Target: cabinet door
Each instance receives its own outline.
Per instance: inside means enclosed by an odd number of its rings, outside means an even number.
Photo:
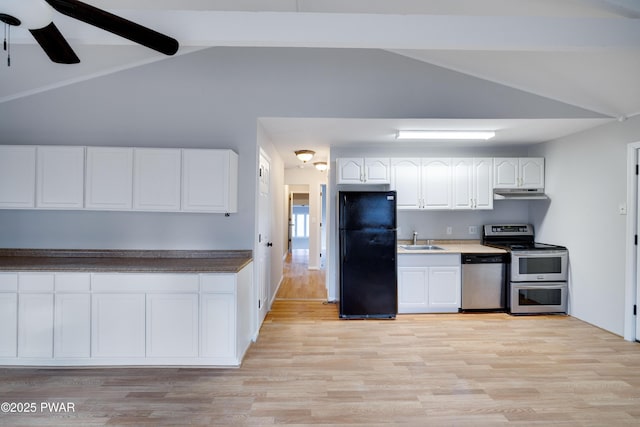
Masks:
[[[473,159],[463,158],[457,158],[452,160],[452,167],[453,199],[453,205],[454,209],[473,209],[474,205],[474,181],[473,172],[474,170]]]
[[[198,357],[198,294],[147,294],[147,313],[146,357]]]
[[[236,358],[235,343],[235,298],[233,294],[205,294],[201,294],[201,343],[200,356],[207,358]]]
[[[422,184],[422,191],[425,209],[451,209],[453,206],[452,201],[451,178],[451,159],[442,159],[434,158],[432,159],[423,159],[421,176]]]
[[[427,269],[418,267],[402,267],[398,269],[398,313],[422,313],[428,311],[428,290],[427,286],[428,278]]]
[[[460,307],[460,291],[461,287],[460,276],[460,267],[429,267],[428,289],[429,307],[431,312],[457,312]]]
[[[36,206],[40,208],[55,209],[82,209],[84,202],[84,161],[85,151],[84,147],[54,147],[38,146],[37,151],[37,173]]]
[[[473,209],[493,209],[493,158],[478,158],[473,160]]]
[[[359,184],[363,182],[364,164],[364,158],[339,158],[337,161],[337,184]]]
[[[135,148],[134,153],[134,209],[146,211],[176,211],[180,210],[181,172],[181,151],[177,149],[157,149]]]
[[[36,152],[36,148],[32,146],[0,146],[0,208],[32,208],[35,206]]]
[[[391,188],[397,192],[396,200],[398,209],[417,209],[421,207],[420,167],[420,159],[406,158],[398,158],[392,160],[391,175]]]
[[[229,150],[208,150],[186,149],[183,151],[182,184],[182,210],[187,211],[216,212],[237,212],[237,155]]]
[[[91,347],[93,357],[145,357],[145,294],[97,294],[93,293],[92,299]]]
[[[86,358],[90,357],[90,340],[91,308],[90,293],[77,294],[57,293],[55,297],[54,342],[54,357],[59,358]]]
[[[17,357],[17,293],[0,293],[0,357]]]
[[[519,162],[517,158],[494,158],[494,171],[493,175],[494,179],[494,188],[517,188],[519,183]]]
[[[520,184],[522,188],[544,188],[544,158],[520,158],[519,161]]]
[[[110,210],[130,210],[132,206],[133,178],[133,148],[99,147],[87,147],[86,189],[85,207],[89,209]]]
[[[54,300],[53,293],[41,294],[20,293],[18,300],[18,356],[28,358],[51,358],[53,355],[53,319],[54,321],[53,304]]]
[[[387,158],[364,158],[364,174],[366,183],[371,184],[390,184],[390,160]]]

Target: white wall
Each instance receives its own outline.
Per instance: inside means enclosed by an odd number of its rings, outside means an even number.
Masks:
[[[570,315],[622,336],[624,328],[625,262],[626,217],[618,212],[619,205],[626,202],[626,192],[627,144],[640,141],[640,115],[621,123],[617,122],[599,127],[595,129],[532,147],[529,154],[546,157],[546,190],[551,199],[548,203],[532,205],[530,214],[540,241],[568,246],[570,261]]]

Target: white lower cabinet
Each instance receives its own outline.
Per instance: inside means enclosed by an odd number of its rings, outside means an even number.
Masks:
[[[145,358],[145,324],[145,294],[104,294],[93,294],[92,299],[92,329],[91,352],[93,358]]]
[[[54,358],[89,358],[91,346],[91,310],[90,275],[85,273],[55,273],[54,320]]]
[[[0,365],[64,366],[127,365],[179,365],[238,366],[251,342],[253,311],[253,264],[250,263],[237,273],[189,273],[183,274],[161,273],[108,273],[14,272],[0,273]]]
[[[0,357],[13,358],[17,357],[17,292],[0,292]]]
[[[210,294],[206,293],[202,295],[201,312],[201,319],[203,327],[201,336],[202,340],[201,345],[201,356],[209,358],[230,358],[234,357],[235,351],[235,335],[231,332],[235,330],[235,306],[233,294]]]
[[[421,254],[400,254],[398,258],[398,313],[456,312],[459,310],[461,297],[461,267],[459,254],[443,254],[439,255]]]
[[[54,275],[50,273],[19,273],[18,281],[18,358],[51,358],[53,354],[53,337],[54,305],[53,291],[54,285]]]
[[[146,295],[146,357],[172,357],[194,358],[198,356],[198,294],[153,294]]]

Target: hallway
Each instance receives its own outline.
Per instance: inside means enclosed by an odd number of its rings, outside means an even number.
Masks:
[[[319,300],[326,301],[327,295],[325,281],[325,270],[308,270],[308,249],[294,249],[287,255],[284,266],[283,281],[276,295],[276,300]]]

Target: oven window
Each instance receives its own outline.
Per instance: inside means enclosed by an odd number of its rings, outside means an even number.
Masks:
[[[542,274],[561,273],[561,257],[521,257],[519,260],[519,274]]]
[[[518,289],[518,304],[521,306],[551,305],[558,306],[562,304],[562,289],[554,289]]]

